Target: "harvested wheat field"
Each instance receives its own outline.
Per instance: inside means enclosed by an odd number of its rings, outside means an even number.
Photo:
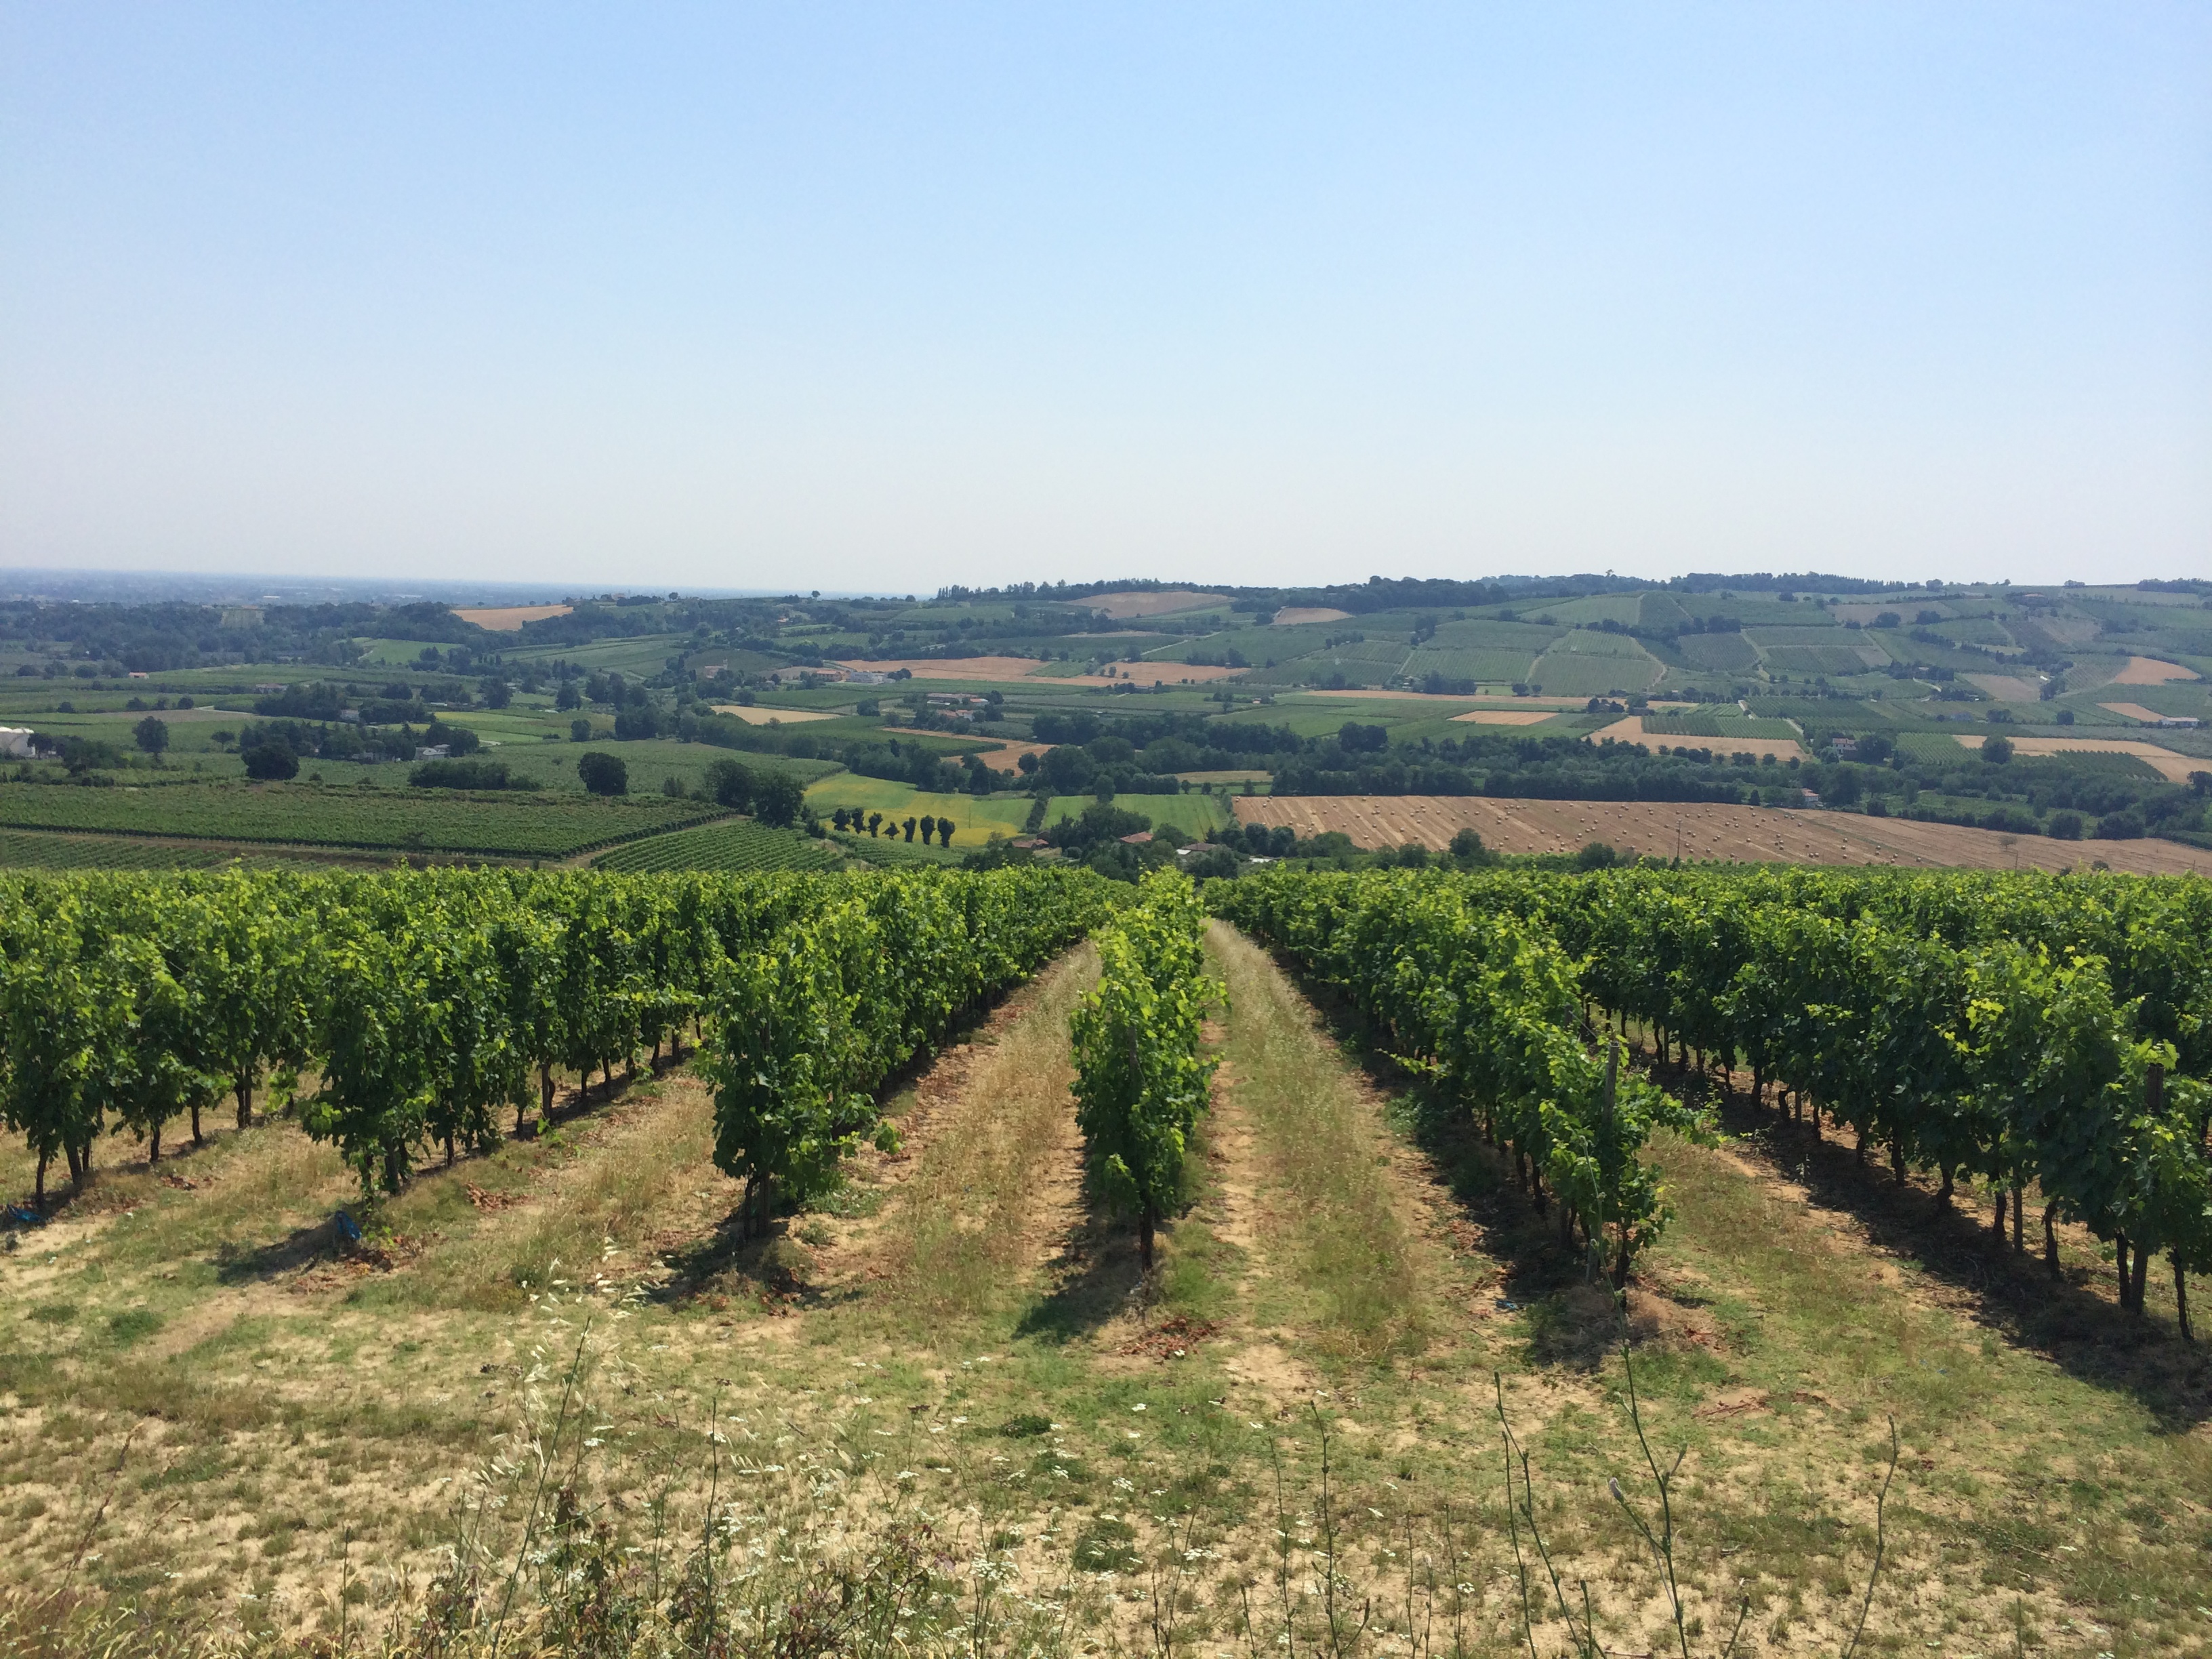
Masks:
[[[1763,758],[1771,755],[1778,762],[1810,758],[1795,740],[1758,738],[1659,738],[1645,732],[1642,716],[1630,716],[1616,721],[1591,735],[1593,742],[1612,741],[1650,746],[1662,742],[1675,746],[1711,749],[1716,755],[1747,754]]]
[[[518,631],[527,623],[570,614],[574,607],[564,604],[463,609],[455,611],[453,615],[490,632]]]
[[[1338,609],[1327,607],[1283,607],[1275,612],[1272,620],[1273,625],[1287,627],[1314,623],[1320,623],[1347,619],[1352,613]]]
[[[1517,854],[1570,852],[1595,840],[1643,854],[1688,860],[1936,867],[2068,869],[2100,861],[2116,871],[2142,874],[2212,873],[2212,854],[2160,840],[2071,842],[1849,813],[1704,804],[1616,803],[1433,796],[1254,797],[1231,799],[1239,822],[1290,825],[1302,836],[1340,830],[1364,848],[1418,843],[1441,851],[1461,828],[1474,828],[1492,850]]]
[[[2122,685],[2155,685],[2179,680],[2193,680],[2200,678],[2196,672],[2182,665],[2160,659],[2130,656],[2125,666],[2109,683]]]
[[[733,717],[746,724],[762,726],[796,723],[838,718],[836,711],[801,710],[731,703],[713,705],[714,712]]]

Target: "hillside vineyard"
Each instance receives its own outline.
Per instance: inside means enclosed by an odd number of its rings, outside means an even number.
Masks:
[[[0,1109],[37,1160],[37,1203],[56,1164],[82,1181],[103,1134],[131,1134],[158,1159],[163,1133],[181,1118],[198,1137],[204,1112],[228,1094],[243,1126],[259,1086],[292,1102],[309,1134],[336,1144],[368,1190],[398,1191],[427,1145],[453,1155],[496,1140],[502,1111],[550,1110],[556,1067],[584,1079],[703,1032],[717,1088],[718,1164],[747,1182],[747,1214],[811,1195],[875,1124],[874,1089],[959,1014],[1029,974],[1103,916],[1107,884],[1087,872],[1042,870],[899,878],[477,872],[14,878],[0,895]]]
[[[1177,1041],[1134,1008],[1085,1016],[1098,1030],[1142,1028],[1181,1079],[1170,1127],[1186,1132],[1202,1104],[1190,888],[1170,875],[1133,890],[1081,871],[1044,867],[978,873],[663,875],[515,872],[14,877],[0,923],[0,1106],[38,1163],[38,1203],[54,1166],[83,1180],[103,1135],[131,1135],[157,1158],[163,1136],[229,1097],[244,1122],[260,1089],[293,1104],[309,1134],[335,1143],[368,1189],[398,1190],[425,1150],[478,1149],[550,1102],[556,1068],[587,1079],[694,1035],[716,1092],[717,1164],[744,1182],[744,1231],[834,1188],[842,1161],[876,1130],[881,1084],[968,1012],[1114,918],[1108,1002],[1176,982]],[[1206,884],[1208,905],[1346,996],[1387,1033],[1391,1051],[1444,1087],[1618,1285],[1668,1217],[1657,1177],[1638,1155],[1657,1126],[1703,1134],[1698,1112],[1620,1065],[1631,1038],[1671,1076],[1747,1067],[1753,1098],[1852,1129],[1862,1157],[1936,1173],[1946,1203],[1963,1176],[1984,1184],[2021,1249],[2032,1189],[2054,1268],[2056,1221],[2078,1220],[2118,1252],[2124,1300],[2139,1310],[2152,1257],[2166,1257],[2185,1322],[2185,1273],[2212,1270],[2212,893],[2201,882],[2102,876],[1674,872],[1279,872]],[[1111,1141],[1147,1216],[1166,1201],[1133,1149],[1152,1129],[1100,1130],[1116,1089],[1095,1033],[1082,1092],[1096,1145]],[[1151,957],[1191,957],[1172,975],[1146,969]]]
[[[1900,1182],[1912,1169],[1936,1172],[1945,1204],[1963,1175],[1985,1182],[2021,1250],[2031,1187],[2041,1201],[2042,1248],[2057,1273],[2056,1221],[2078,1220],[2118,1253],[2123,1305],[2140,1313],[2152,1257],[2166,1256],[2185,1334],[2187,1274],[2212,1268],[2212,892],[2202,881],[2003,874],[1847,875],[1831,872],[1692,872],[1639,870],[1573,877],[1523,873],[1270,876],[1226,885],[1224,908],[1356,1002],[1411,1061],[1455,1089],[1530,1186],[1552,1185],[1564,1210],[1593,1240],[1611,1229],[1621,1280],[1631,1249],[1666,1218],[1657,1186],[1637,1172],[1632,1154],[1654,1113],[1600,1085],[1589,1046],[1636,1031],[1662,1063],[1749,1069],[1753,1097],[1851,1128],[1862,1162],[1879,1148]]]

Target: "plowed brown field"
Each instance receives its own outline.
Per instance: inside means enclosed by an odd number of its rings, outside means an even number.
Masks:
[[[1239,797],[1231,802],[1240,822],[1291,826],[1303,836],[1340,830],[1363,848],[1395,847],[1414,842],[1441,851],[1461,828],[1474,828],[1492,850],[1511,853],[1569,853],[1594,840],[1643,854],[1688,860],[1938,867],[2064,869],[2103,861],[2113,870],[2136,873],[2212,873],[2212,854],[2159,840],[2070,842],[1848,813],[1702,804],[1614,803],[1459,797]]]

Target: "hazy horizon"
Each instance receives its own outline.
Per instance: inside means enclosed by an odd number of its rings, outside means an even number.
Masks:
[[[398,7],[349,15],[252,6],[42,8],[6,3],[0,27],[0,567],[609,587],[887,592],[1124,574],[1276,586],[1400,576],[1768,571],[2041,583],[2212,574],[2212,14],[2184,6],[1553,9],[699,8],[631,12]]]

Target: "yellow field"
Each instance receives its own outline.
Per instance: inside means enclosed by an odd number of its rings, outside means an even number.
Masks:
[[[1845,813],[1705,804],[1616,803],[1425,796],[1237,797],[1230,802],[1240,822],[1291,826],[1302,836],[1340,830],[1363,848],[1377,848],[1417,842],[1441,851],[1461,828],[1474,828],[1492,850],[1516,854],[1571,852],[1595,840],[1642,854],[1690,860],[1935,867],[2066,869],[2102,861],[2116,871],[2142,874],[2212,873],[2212,854],[2159,840],[2062,842],[2038,836]]]
[[[734,717],[747,724],[760,726],[787,724],[838,718],[836,712],[765,708],[757,705],[716,704],[714,712]]]
[[[1617,742],[1650,744],[1666,741],[1676,745],[1711,749],[1716,755],[1748,754],[1756,757],[1773,756],[1778,762],[1809,759],[1799,744],[1793,740],[1753,738],[1698,738],[1663,739],[1646,734],[1641,716],[1629,716],[1605,727],[1592,735],[1593,743],[1610,738]]]
[[[540,605],[475,608],[457,610],[453,613],[458,617],[489,631],[518,631],[526,623],[570,614],[573,607],[566,605]]]

